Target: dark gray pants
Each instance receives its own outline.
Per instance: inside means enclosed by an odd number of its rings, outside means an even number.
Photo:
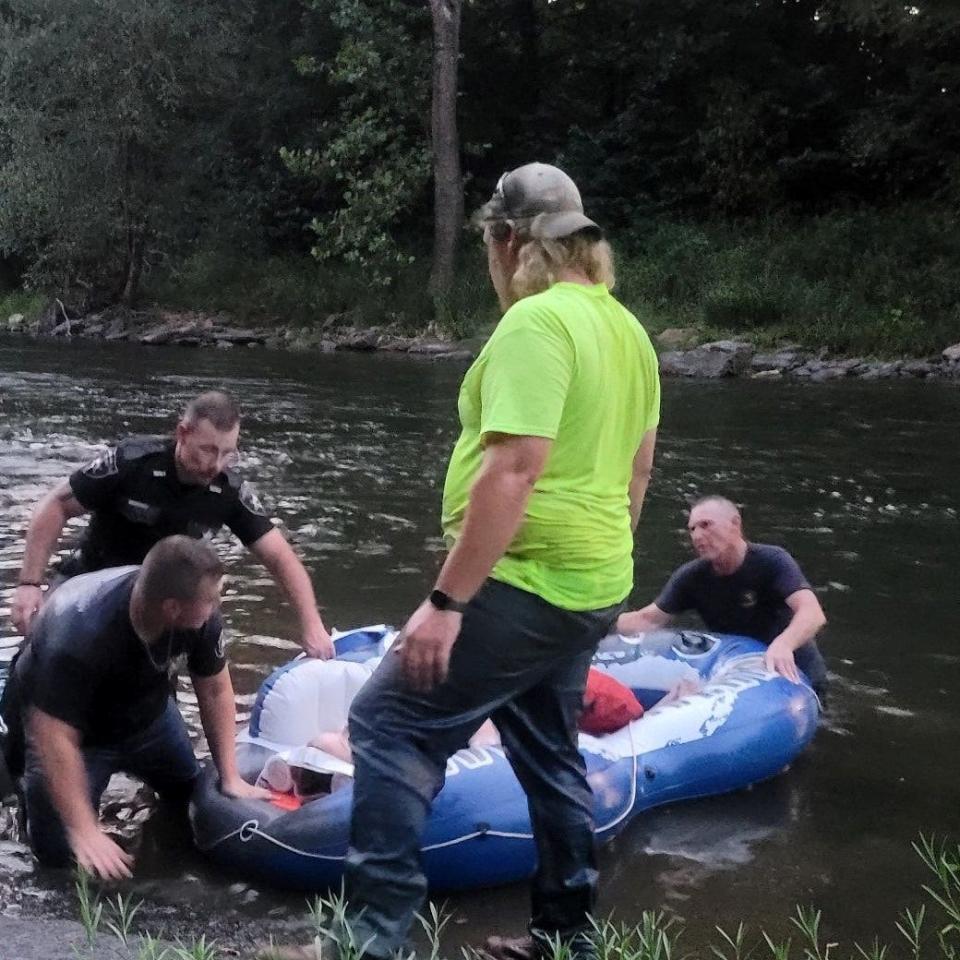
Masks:
[[[507,755],[527,796],[538,853],[538,867],[532,885],[531,931],[535,936],[571,939],[587,929],[597,884],[591,794],[577,745],[577,726],[590,661],[600,639],[610,630],[623,604],[597,611],[571,612],[555,607],[537,596],[489,579],[465,611],[461,632],[453,649],[448,679],[425,695],[411,691],[404,682],[398,654],[390,652],[353,702],[349,726],[355,764],[354,808],[345,876],[349,923],[359,945],[372,938],[367,955],[386,958],[403,946],[414,916],[423,904],[427,886],[420,862],[421,839],[432,800],[443,786],[447,758],[463,746],[488,716],[498,726]]]

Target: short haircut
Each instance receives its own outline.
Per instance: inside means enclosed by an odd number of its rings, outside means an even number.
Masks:
[[[239,406],[232,396],[222,391],[207,391],[197,396],[187,404],[182,417],[182,422],[190,427],[200,420],[208,420],[217,430],[224,431],[232,430],[239,422],[240,418]]]
[[[145,602],[155,606],[168,598],[183,602],[198,598],[203,581],[207,579],[219,579],[224,573],[223,564],[211,546],[204,541],[183,535],[174,535],[161,540],[152,547],[145,557],[137,579],[138,588]]]
[[[720,495],[710,495],[699,498],[690,507],[690,512],[698,507],[710,504],[714,504],[723,508],[739,518],[741,515],[741,511],[734,502],[727,498]]]

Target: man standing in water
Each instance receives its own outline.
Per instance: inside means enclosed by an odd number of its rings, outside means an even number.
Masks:
[[[692,545],[699,558],[676,569],[655,601],[642,609],[621,614],[617,624],[618,632],[629,635],[657,629],[667,625],[674,615],[695,609],[709,630],[750,636],[768,645],[765,657],[766,668],[799,683],[798,668],[806,674],[817,693],[823,693],[827,680],[826,667],[814,638],[827,622],[819,601],[794,558],[782,547],[748,542],[743,535],[741,512],[729,499],[711,495],[696,502],[690,510],[688,528]]]
[[[88,512],[92,514],[78,551],[59,566],[59,579],[108,567],[141,563],[150,548],[166,535],[181,534],[199,538],[227,525],[266,567],[291,600],[300,621],[300,642],[307,655],[325,658],[333,656],[332,642],[319,614],[310,577],[280,531],[270,522],[251,486],[236,473],[240,414],[235,400],[224,392],[208,391],[189,402],[171,438],[130,438],[81,468],[43,498],[35,510],[26,535],[24,558],[10,613],[16,629],[24,635],[41,605],[44,572],[67,520]]]
[[[170,693],[168,673],[185,656],[199,704],[202,723],[220,778],[220,789],[229,796],[267,799],[268,792],[248,784],[238,775],[235,753],[235,707],[233,690],[223,650],[218,604],[223,567],[210,545],[184,536],[163,539],[148,552],[142,567],[115,568],[76,577],[57,590],[38,615],[14,674],[27,742],[24,794],[30,842],[39,860],[47,866],[65,866],[73,856],[80,866],[110,880],[131,875],[132,858],[98,827],[98,802],[112,774],[121,770],[141,778],[165,800],[185,807],[199,770],[184,722]]]
[[[591,794],[575,736],[588,668],[597,643],[611,628],[631,587],[633,535],[651,470],[659,411],[657,362],[644,328],[609,292],[613,284],[612,254],[598,225],[584,215],[579,193],[571,178],[555,167],[534,162],[503,175],[491,200],[479,212],[491,280],[506,314],[464,379],[458,399],[462,430],[447,469],[441,522],[451,548],[431,594],[409,618],[396,645],[355,700],[349,718],[356,772],[353,818],[345,875],[351,930],[368,957],[387,958],[401,947],[427,890],[420,860],[421,837],[432,800],[443,784],[446,761],[491,717],[528,800],[540,862],[533,882],[530,936],[511,940],[492,938],[486,949],[496,957],[535,957],[557,936],[577,954],[585,939],[597,884]]]

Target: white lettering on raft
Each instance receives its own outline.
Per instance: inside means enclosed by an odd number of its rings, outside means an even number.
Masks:
[[[446,767],[446,777],[453,776],[464,770],[474,770],[493,765],[496,757],[505,758],[505,753],[502,747],[498,746],[472,748],[462,749],[448,759]]]

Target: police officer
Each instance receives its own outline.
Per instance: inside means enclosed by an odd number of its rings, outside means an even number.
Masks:
[[[172,438],[129,438],[74,473],[39,501],[28,528],[23,562],[12,605],[12,622],[18,631],[25,634],[41,603],[45,569],[68,519],[90,512],[91,519],[76,553],[61,564],[57,573],[60,579],[109,567],[141,563],[152,546],[164,537],[181,533],[197,539],[225,525],[256,555],[287,594],[300,619],[300,642],[307,655],[328,659],[333,653],[332,642],[318,611],[310,577],[288,543],[267,517],[253,489],[236,472],[240,412],[233,398],[217,390],[200,394],[187,405]]]

